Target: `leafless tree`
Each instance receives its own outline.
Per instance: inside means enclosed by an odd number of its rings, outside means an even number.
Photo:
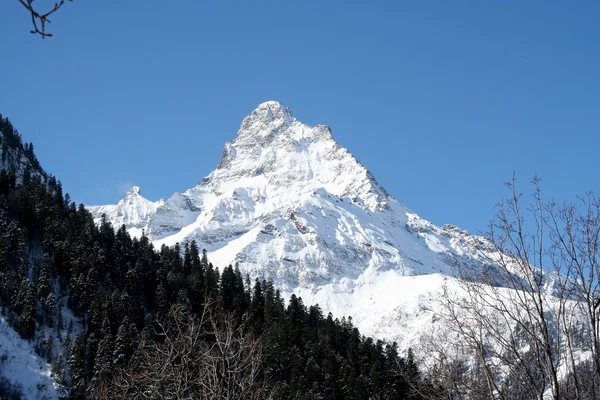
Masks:
[[[246,333],[233,317],[215,314],[211,307],[207,307],[205,313],[199,318],[195,318],[189,314],[183,306],[177,305],[172,307],[167,317],[167,322],[156,321],[158,340],[143,339],[129,366],[116,371],[112,378],[100,382],[93,397],[99,399],[256,399],[264,397],[266,385],[261,373],[262,344],[260,339]]]
[[[563,333],[567,353],[569,386],[579,398],[600,398],[600,228],[600,200],[590,193],[578,198],[577,204],[564,203],[558,204],[553,202],[548,205],[548,217],[547,224],[552,245],[547,254],[559,279],[559,283],[562,288],[560,302]]]
[[[54,36],[46,31],[46,25],[51,22],[49,19],[49,17],[60,9],[64,4],[65,0],[61,0],[57,2],[49,9],[45,11],[41,11],[37,9],[34,5],[35,0],[18,0],[27,10],[30,13],[33,27],[31,31],[32,34],[39,34],[42,38]]]
[[[534,177],[532,201],[526,208],[513,178],[507,185],[511,196],[498,206],[497,214],[490,224],[487,236],[495,251],[488,254],[491,271],[473,277],[472,272],[461,271],[460,279],[448,286],[441,301],[442,307],[439,316],[454,337],[445,339],[460,342],[460,348],[450,346],[440,337],[431,336],[428,342],[437,346],[431,353],[436,355],[432,366],[455,398],[474,399],[596,399],[600,394],[600,343],[598,306],[600,302],[600,290],[598,257],[600,240],[600,202],[590,193],[576,204],[543,203],[541,196],[540,180]],[[456,367],[465,369],[456,374]]]

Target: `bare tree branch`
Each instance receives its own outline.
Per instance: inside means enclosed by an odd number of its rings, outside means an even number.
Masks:
[[[250,399],[267,398],[266,381],[263,376],[261,365],[262,357],[262,340],[244,331],[243,326],[236,323],[233,316],[216,313],[213,307],[207,306],[200,318],[194,318],[182,305],[174,305],[169,312],[165,321],[156,320],[156,340],[142,339],[130,365],[120,369],[109,379],[101,380],[96,391],[91,397],[101,399]]]
[[[55,4],[49,11],[45,12],[41,12],[35,9],[33,4],[35,0],[17,0],[30,12],[32,21],[33,29],[31,32],[33,34],[39,34],[42,38],[54,36],[46,31],[46,24],[51,23],[48,17],[55,13],[57,11],[64,5],[65,0],[61,0]]]

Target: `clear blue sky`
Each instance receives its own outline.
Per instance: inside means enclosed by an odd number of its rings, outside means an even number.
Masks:
[[[44,40],[29,33],[30,18],[16,0],[4,0],[0,6],[0,113],[10,118],[27,141],[32,141],[43,167],[57,176],[75,201],[90,204],[115,203],[128,185],[140,185],[144,196],[154,200],[194,186],[218,164],[224,142],[234,138],[242,118],[263,100],[280,100],[304,123],[331,125],[335,139],[370,169],[382,185],[402,203],[437,224],[453,223],[471,231],[483,230],[515,169],[524,187],[535,172],[542,176],[546,196],[566,200],[587,190],[599,190],[600,101],[600,2],[596,1],[287,1],[236,1],[74,0],[56,14],[49,29],[56,37]]]

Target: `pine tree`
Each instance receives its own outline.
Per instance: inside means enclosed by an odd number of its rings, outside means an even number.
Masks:
[[[262,333],[264,324],[264,314],[265,306],[261,282],[257,278],[255,281],[249,312],[249,325],[253,331],[259,334]]]
[[[33,285],[28,283],[24,300],[21,308],[20,319],[20,332],[21,336],[25,339],[32,339],[35,334],[35,317],[36,313],[34,291]]]
[[[183,268],[183,274],[187,276],[191,273],[192,267],[192,260],[189,243],[185,243],[184,249]]]
[[[124,365],[128,362],[137,346],[138,339],[138,334],[137,329],[127,316],[123,321],[119,327],[115,341],[113,356],[113,361],[116,366],[120,366]]]
[[[44,252],[42,259],[40,271],[36,286],[37,290],[37,293],[40,298],[46,298],[50,293],[51,288],[50,269],[50,258],[48,254]]]
[[[100,292],[97,292],[93,299],[89,309],[88,316],[88,330],[92,332],[99,332],[102,327],[103,318],[102,305],[102,296]]]
[[[77,335],[70,348],[68,361],[70,368],[70,390],[72,398],[80,399],[84,398],[86,388],[85,359],[85,344],[82,335]]]
[[[195,268],[199,268],[201,263],[199,254],[199,250],[197,244],[195,240],[191,240],[193,241],[190,244],[190,252],[191,266],[191,270],[194,270]]]
[[[90,332],[86,340],[85,357],[85,371],[86,381],[89,382],[93,377],[94,368],[95,362],[95,358],[97,354],[99,343],[100,342],[99,337],[100,332]]]
[[[227,266],[229,267],[224,268],[220,281],[219,296],[220,302],[225,311],[232,311],[234,308],[234,298],[236,295],[236,278],[235,274],[231,265]]]
[[[209,263],[205,270],[205,287],[204,292],[207,300],[217,300],[219,291],[219,273],[217,268],[216,270],[212,264],[213,263]]]
[[[113,278],[114,282],[124,282],[126,272],[131,268],[127,266],[131,264],[133,253],[133,245],[130,237],[126,229],[125,225],[122,225],[116,234],[114,242],[113,251],[114,266],[113,273]]]
[[[286,331],[288,336],[293,344],[300,344],[302,335],[303,335],[304,322],[306,314],[306,308],[303,303],[301,298],[295,296],[293,293],[290,299],[289,304],[287,310],[287,324]]]
[[[204,264],[199,258],[198,249],[195,241],[192,241],[190,248],[191,272],[188,278],[188,284],[190,296],[190,301],[191,301],[193,310],[199,315],[202,311],[202,307],[205,300],[205,274],[206,272]]]
[[[375,347],[371,348],[371,363],[370,378],[371,388],[372,392],[377,393],[383,393],[385,381],[384,369],[383,344],[381,340],[378,340]]]
[[[250,306],[251,298],[250,294],[246,291],[242,274],[239,267],[239,263],[236,263],[234,269],[234,277],[235,275],[233,290],[233,308],[239,319],[248,311]]]
[[[102,323],[102,327],[101,331],[102,335],[101,339],[98,345],[97,352],[95,358],[93,375],[98,379],[111,375],[113,370],[114,336],[112,334],[110,324],[107,317],[105,317]]]
[[[156,293],[155,302],[155,310],[160,314],[164,314],[168,311],[169,307],[169,303],[167,294],[164,283],[161,281],[158,286]]]
[[[136,323],[142,323],[144,315],[144,304],[145,302],[143,296],[144,292],[142,284],[143,284],[142,280],[140,276],[141,263],[138,260],[133,268],[131,268],[127,271],[125,281],[125,292],[127,295],[129,302],[128,312],[132,321]]]

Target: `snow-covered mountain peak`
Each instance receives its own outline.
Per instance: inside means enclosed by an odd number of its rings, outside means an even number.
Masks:
[[[90,208],[98,222],[104,212],[115,226],[125,224],[132,235],[140,235],[143,229],[156,246],[180,244],[194,240],[209,253],[209,258],[219,269],[237,261],[245,274],[272,280],[285,294],[300,293],[307,303],[318,303],[326,310],[341,315],[352,315],[366,332],[382,337],[393,337],[397,322],[394,318],[404,294],[395,292],[396,287],[410,287],[409,277],[427,275],[456,276],[459,268],[481,269],[486,266],[489,249],[481,239],[453,227],[438,227],[414,214],[385,191],[366,168],[334,140],[328,127],[323,125],[310,126],[295,118],[287,107],[272,101],[261,104],[244,119],[236,137],[226,143],[219,166],[196,186],[182,193],[177,193],[165,202],[149,202],[135,189],[116,205]],[[373,308],[385,305],[379,313]]]
[[[266,196],[271,200],[276,197],[280,200],[273,207],[293,208],[308,196],[314,196],[320,188],[335,196],[351,198],[363,202],[369,209],[374,209],[388,197],[387,193],[382,189],[365,167],[361,164],[345,149],[338,145],[332,137],[330,128],[324,125],[310,126],[292,117],[291,111],[285,106],[277,102],[271,101],[259,105],[243,122],[236,138],[226,143],[218,168],[205,179],[198,189],[202,191],[209,188],[214,193],[233,193],[234,188],[240,186],[260,194],[254,195],[262,198]]]

